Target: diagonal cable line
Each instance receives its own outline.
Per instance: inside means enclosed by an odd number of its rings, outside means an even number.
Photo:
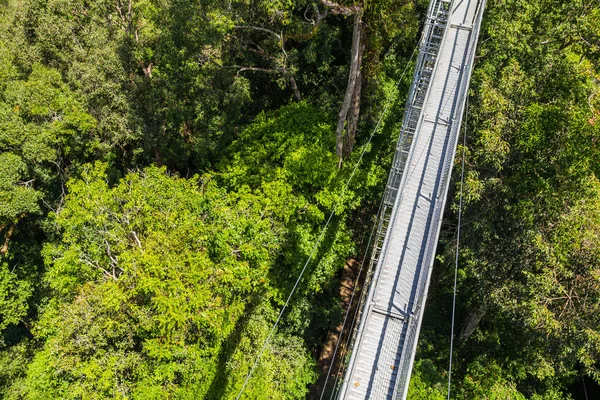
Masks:
[[[341,342],[345,328],[348,316],[352,307],[353,300],[355,295],[358,284],[366,259],[370,246],[372,238],[377,226],[378,218],[376,218],[373,224],[368,240],[358,273],[355,280],[352,292],[345,315],[343,320],[342,327],[340,334],[336,342],[336,344],[331,360],[323,386],[319,400],[323,398],[332,369],[333,365],[335,364],[335,360],[340,342]],[[382,198],[377,215],[378,217],[381,210],[383,203],[383,196]]]
[[[258,365],[262,355],[266,347],[269,343],[284,313],[287,308],[292,297],[296,291],[301,280],[321,241],[325,235],[325,233],[337,209],[343,201],[344,195],[358,168],[361,163],[364,156],[367,151],[372,140],[379,128],[392,102],[394,96],[390,95],[387,100],[381,115],[376,125],[372,131],[350,175],[344,185],[338,200],[332,210],[317,240],[313,246],[305,263],[296,281],[267,337],[263,343],[250,370],[245,379],[242,387],[235,400],[240,399],[254,371]],[[416,46],[411,56],[405,67],[405,68],[398,81],[396,89],[399,87],[404,77],[417,50]]]
[[[463,146],[461,168],[461,176],[459,196],[458,224],[457,229],[457,236],[455,256],[454,283],[453,293],[452,314],[450,345],[449,367],[448,370],[448,378],[447,399],[450,400],[451,388],[451,380],[453,356],[454,333],[457,289],[457,281],[459,257],[460,239],[462,217],[463,197],[464,176],[466,147],[467,129],[468,103],[468,98],[467,96],[465,111],[465,120],[463,134]]]

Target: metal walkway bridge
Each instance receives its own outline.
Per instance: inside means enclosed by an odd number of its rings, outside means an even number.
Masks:
[[[485,0],[431,0],[425,25],[419,47],[419,56],[405,109],[402,128],[384,197],[370,269],[375,273],[365,284],[368,288],[349,362],[339,395],[339,399],[387,399],[406,398],[443,212],[468,88]]]

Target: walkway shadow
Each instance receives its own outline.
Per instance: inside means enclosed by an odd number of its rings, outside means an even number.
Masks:
[[[243,316],[237,321],[234,330],[232,331],[224,342],[219,353],[218,359],[219,359],[216,372],[206,395],[205,400],[221,400],[224,396],[229,377],[227,369],[227,362],[230,356],[234,354],[241,339],[242,334],[245,330],[249,322],[251,316],[257,304],[257,299],[253,299],[246,309]]]

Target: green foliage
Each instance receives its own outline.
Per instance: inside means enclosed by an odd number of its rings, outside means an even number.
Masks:
[[[0,354],[0,365],[2,365],[0,372],[0,387],[2,387],[2,392],[3,398],[13,400],[25,398],[25,389],[24,378],[26,374],[27,366],[31,359],[31,343],[24,341],[16,345],[3,350]]]
[[[600,292],[597,277],[600,244],[598,233],[599,175],[596,161],[600,155],[594,144],[600,136],[597,119],[598,67],[593,54],[599,30],[582,28],[588,24],[598,25],[598,7],[584,2],[531,2],[516,0],[507,2],[491,2],[487,10],[479,58],[474,72],[468,129],[470,143],[467,158],[464,219],[459,272],[458,356],[463,366],[454,372],[455,382],[453,391],[466,398],[482,398],[493,395],[499,398],[565,398],[565,386],[581,374],[600,382],[597,363],[599,351],[596,330]],[[430,344],[424,350],[428,357],[435,358],[433,348],[447,349],[447,335],[425,329]],[[443,315],[451,290],[440,289],[432,295],[434,314]],[[443,258],[453,259],[453,232],[448,231]],[[438,271],[443,287],[451,288],[452,268]],[[431,320],[430,328],[444,333],[450,330]]]
[[[280,308],[308,256],[313,256],[289,308],[246,389],[245,398],[302,399],[316,378],[314,358],[330,326],[340,320],[338,271],[362,246],[383,186],[401,118],[403,95],[395,96],[396,83],[415,42],[426,1],[339,1],[362,6],[366,42],[362,107],[357,150],[363,150],[365,135],[380,115],[382,99],[396,96],[383,128],[373,138],[348,190],[342,190],[358,157],[356,150],[339,170],[336,165],[333,123],[347,81],[352,19],[325,13],[324,4],[302,0],[261,1],[49,0],[7,0],[0,4],[0,396],[6,398],[235,398]],[[566,397],[565,387],[581,374],[600,383],[599,360],[600,169],[598,165],[600,8],[588,1],[489,1],[471,92],[463,233],[459,275],[459,332],[453,390],[459,398],[514,398],[553,399]],[[410,398],[444,397],[450,269],[437,267],[421,345],[423,360],[415,362]],[[453,223],[442,231],[441,266],[452,259]],[[313,255],[312,250],[331,211],[336,213]],[[408,74],[398,93],[404,93],[410,79]]]
[[[324,115],[305,103],[297,103],[281,109],[268,116],[264,114],[259,115],[251,126],[243,132],[230,148],[230,157],[225,163],[223,176],[231,186],[247,185],[255,186],[262,182],[278,180],[290,183],[296,192],[316,195],[320,188],[328,187],[336,176],[337,172],[333,150],[335,139],[331,123]]]
[[[260,197],[249,193],[226,194],[207,176],[197,185],[198,177],[188,180],[166,176],[164,169],[150,168],[142,173],[128,175],[112,189],[106,184],[105,165],[86,167],[81,180],[70,182],[65,207],[53,218],[62,232],[62,242],[47,245],[44,252],[49,269],[45,279],[55,296],[46,305],[33,333],[44,343],[28,368],[26,384],[28,398],[92,398],[205,397],[215,379],[219,357],[230,357],[221,353],[224,338],[239,334],[243,345],[246,335],[260,335],[250,341],[254,347],[266,334],[272,315],[255,328],[252,320],[245,325],[253,331],[239,330],[238,324],[252,298],[265,293],[266,275],[279,246],[277,233],[280,227]],[[262,368],[272,371],[255,385],[269,384],[269,393],[303,393],[312,373],[300,339],[282,337],[273,343],[276,355],[266,357]],[[230,372],[231,379],[242,379],[242,371],[237,368]],[[274,364],[286,363],[287,379]],[[232,359],[248,354],[237,350]]]
[[[436,370],[435,365],[429,360],[419,360],[414,365],[411,377],[408,395],[408,400],[422,400],[426,399],[437,400],[443,400],[446,398],[445,381],[441,375]]]
[[[336,168],[332,122],[348,72],[350,20],[335,16],[317,21],[325,6],[305,1],[158,1],[9,0],[0,3],[0,249],[0,285],[0,397],[12,398],[234,398],[307,256],[314,255],[305,277],[247,389],[246,398],[302,398],[316,377],[314,357],[331,324],[339,317],[337,273],[356,248],[351,221],[375,195],[386,172],[370,157],[354,177],[356,184],[343,192],[351,167]],[[373,73],[386,82],[367,81],[368,99],[362,104],[380,104],[401,65],[388,47],[394,40],[414,40],[418,23],[414,4],[370,3],[365,20],[373,26],[370,56]],[[327,216],[335,209],[336,214],[314,254],[312,250]],[[387,40],[377,37],[377,24],[385,24]],[[289,104],[300,96],[306,101]]]
[[[14,80],[7,83],[5,90],[0,97],[0,145],[3,152],[0,156],[0,170],[2,174],[0,185],[0,195],[3,200],[0,215],[0,223],[8,223],[19,216],[39,212],[38,200],[44,195],[53,195],[51,189],[57,180],[55,166],[64,159],[73,159],[86,160],[95,145],[86,138],[95,126],[95,120],[83,110],[81,104],[63,82],[58,72],[35,64],[31,73],[26,80]]]
[[[27,301],[32,292],[32,284],[26,280],[19,279],[19,276],[9,269],[9,264],[4,262],[0,266],[0,331],[4,331],[10,324],[17,324],[26,314],[28,310],[28,306]]]
[[[343,220],[344,213],[348,212],[348,203],[357,193],[348,192],[341,198],[340,187],[347,171],[337,169],[332,126],[326,116],[304,102],[284,107],[272,113],[259,115],[254,123],[246,129],[232,145],[227,158],[220,166],[219,179],[233,191],[260,191],[278,219],[284,222],[281,250],[269,275],[275,298],[279,304],[283,303],[308,257],[312,255],[312,261],[307,267],[306,274],[282,324],[288,334],[301,334],[308,343],[316,343],[329,328],[329,319],[316,317],[320,315],[335,315],[337,308],[333,301],[337,289],[335,275],[353,249],[350,232]],[[315,244],[319,239],[323,225],[334,205],[339,200],[338,215],[313,254]]]
[[[0,95],[0,236],[2,247],[0,258],[1,271],[0,332],[4,333],[10,325],[15,325],[27,318],[35,291],[39,291],[39,254],[34,254],[40,247],[35,242],[36,229],[29,220],[44,213],[40,203],[53,204],[61,186],[62,174],[66,159],[79,160],[71,163],[71,167],[75,167],[93,153],[94,143],[88,136],[95,126],[95,119],[85,112],[76,97],[63,82],[59,73],[55,70],[36,64],[25,79],[16,79],[16,74],[10,73],[4,74],[3,90]]]
[[[27,170],[27,166],[19,156],[13,153],[5,152],[0,155],[0,174],[2,177],[0,183],[0,222],[3,228],[14,221],[18,219],[20,215],[39,211],[38,201],[40,194],[31,188],[20,184]]]
[[[314,360],[308,358],[302,340],[294,336],[276,333],[262,354],[261,360],[248,383],[242,398],[249,399],[296,399],[306,397],[306,386],[313,382],[316,377],[314,370]],[[244,321],[244,328],[240,330],[239,336],[235,342],[229,344],[228,352],[231,356],[222,376],[218,377],[214,385],[217,389],[209,393],[207,398],[214,398],[235,399],[239,393],[240,389],[272,326],[271,322],[276,318],[277,313],[266,303],[260,303]]]

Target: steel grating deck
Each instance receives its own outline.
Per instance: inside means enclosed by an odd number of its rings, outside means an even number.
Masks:
[[[403,120],[403,126],[384,197],[384,211],[380,214],[379,237],[372,258],[376,268],[363,309],[350,360],[339,395],[339,399],[385,399],[406,398],[423,312],[433,262],[462,118],[485,0],[432,0],[420,45],[420,53]]]

